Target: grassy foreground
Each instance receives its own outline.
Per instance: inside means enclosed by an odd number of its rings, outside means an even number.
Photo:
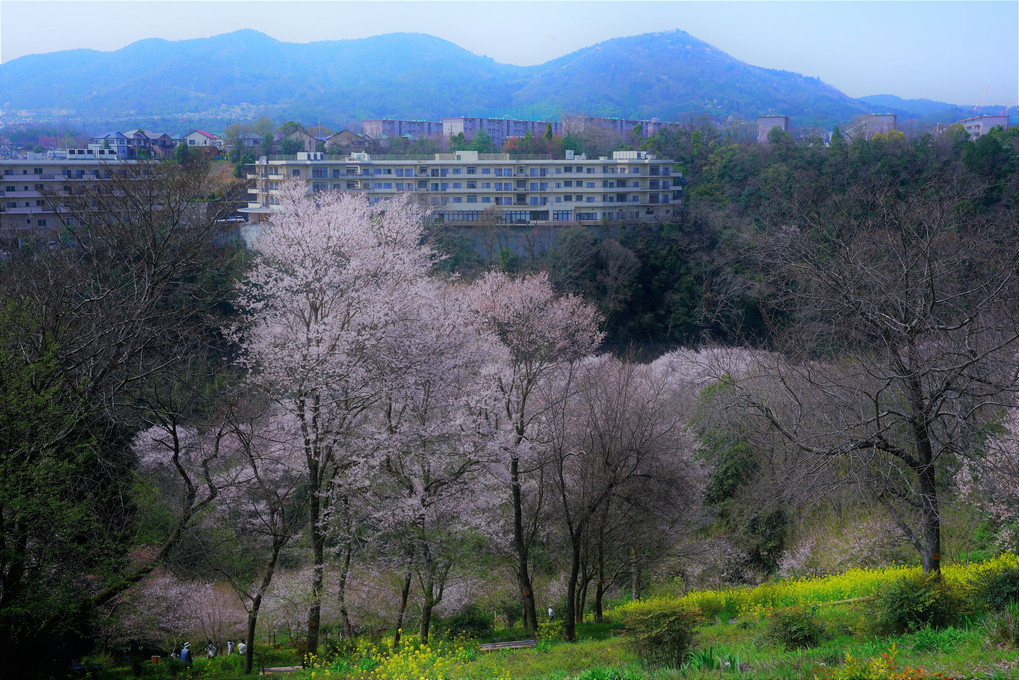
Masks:
[[[460,639],[434,641],[422,646],[411,636],[399,649],[393,649],[389,638],[375,640],[361,639],[340,653],[311,660],[307,669],[278,676],[294,680],[491,680],[605,680],[729,678],[848,680],[920,680],[935,678],[1019,679],[1019,602],[999,613],[961,605],[952,625],[936,629],[928,627],[897,635],[879,631],[871,597],[905,577],[916,576],[918,569],[889,568],[851,571],[829,577],[772,582],[755,588],[735,588],[692,592],[677,598],[654,598],[618,608],[607,624],[580,624],[576,643],[557,640],[559,625],[542,624],[537,649],[482,653],[476,641]],[[678,668],[650,667],[635,656],[620,623],[629,608],[643,608],[678,602],[697,609],[702,622],[695,627],[694,645]],[[945,567],[944,580],[962,603],[981,575],[1019,572],[1019,556],[1003,555],[978,565]],[[193,677],[241,679],[236,657],[230,659],[196,660]],[[793,610],[793,635],[804,620],[817,627],[809,644],[790,644],[790,639],[775,635],[775,619]],[[275,650],[265,665],[300,663],[296,656],[286,657],[286,650]],[[170,668],[142,668],[142,677],[165,677]],[[505,640],[523,635],[503,629],[492,637]],[[110,677],[129,677],[117,670]]]

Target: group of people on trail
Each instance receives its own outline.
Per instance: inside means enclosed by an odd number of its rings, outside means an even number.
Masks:
[[[178,656],[179,660],[188,668],[192,667],[193,663],[193,654],[190,648],[191,642],[185,642]],[[227,656],[233,654],[235,647],[239,655],[245,655],[247,650],[247,644],[240,640],[236,645],[231,641],[227,641]],[[215,657],[216,653],[216,647],[210,639],[207,646],[207,656],[211,659]]]

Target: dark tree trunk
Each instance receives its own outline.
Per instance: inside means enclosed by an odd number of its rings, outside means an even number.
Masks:
[[[349,639],[353,638],[353,631],[348,612],[346,600],[346,584],[349,573],[352,555],[353,546],[353,542],[348,535],[346,542],[339,579],[338,594],[338,602],[341,619],[342,633],[345,639]]]
[[[534,595],[528,567],[529,557],[528,545],[524,537],[522,496],[519,469],[519,461],[516,457],[511,462],[511,478],[514,524],[514,545],[517,556],[516,572],[520,591],[524,628],[531,631],[537,630],[537,620]]]
[[[578,537],[571,531],[571,541],[572,545],[571,556],[571,566],[567,589],[566,608],[564,619],[564,633],[567,640],[573,642],[576,638],[576,609],[577,587],[579,578],[581,545]]]
[[[401,593],[401,601],[396,623],[396,630],[394,636],[394,649],[397,648],[401,640],[404,619],[409,599],[409,596],[413,573],[412,569],[413,551],[407,550],[407,570],[404,577]]]
[[[635,548],[631,548],[631,598],[635,601],[640,599],[642,587],[641,578],[641,563],[639,557],[639,551]]]

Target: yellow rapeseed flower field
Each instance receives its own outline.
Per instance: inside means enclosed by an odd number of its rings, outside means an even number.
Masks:
[[[771,582],[754,587],[738,587],[690,592],[678,598],[654,598],[625,605],[622,609],[638,607],[651,607],[668,602],[696,606],[705,616],[712,617],[725,613],[740,616],[759,616],[774,608],[836,602],[874,595],[881,588],[901,578],[921,574],[921,567],[892,566],[872,569],[852,569],[837,575]],[[1007,553],[984,562],[965,565],[947,565],[942,568],[943,577],[950,582],[963,585],[977,575],[985,572],[1019,567],[1019,556]]]

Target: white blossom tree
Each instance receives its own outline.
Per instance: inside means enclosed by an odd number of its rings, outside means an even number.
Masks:
[[[371,207],[366,196],[329,192],[309,196],[302,181],[285,182],[280,191],[280,209],[263,229],[254,247],[255,257],[247,279],[240,288],[240,304],[248,319],[236,334],[245,351],[243,362],[250,370],[250,379],[298,420],[309,488],[308,530],[313,553],[312,602],[308,616],[308,651],[317,650],[321,609],[326,530],[322,519],[330,485],[339,473],[357,461],[352,439],[364,414],[379,398],[379,376],[392,368],[381,364],[380,347],[414,303],[408,292],[415,282],[426,275],[435,257],[421,242],[423,212],[407,199]]]
[[[542,409],[535,398],[538,386],[558,367],[593,353],[604,336],[599,330],[600,316],[594,307],[575,296],[556,296],[545,273],[515,279],[503,273],[489,273],[471,287],[472,303],[488,328],[496,334],[508,350],[508,359],[501,364],[495,378],[500,404],[491,414],[499,427],[500,477],[508,488],[510,521],[507,531],[511,534],[508,546],[519,585],[525,628],[536,629],[537,619],[530,570],[530,551],[538,532],[543,499],[544,463],[531,441]]]

